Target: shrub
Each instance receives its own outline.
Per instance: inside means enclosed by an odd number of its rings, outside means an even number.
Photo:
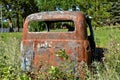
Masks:
[[[0,40],[0,80],[26,80],[30,79],[26,74],[21,71],[20,66],[20,53],[19,49],[20,45],[19,47],[19,41],[15,38],[9,38],[6,42],[1,39]]]

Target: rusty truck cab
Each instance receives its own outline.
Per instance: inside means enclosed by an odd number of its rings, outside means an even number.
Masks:
[[[29,15],[26,19],[24,23],[23,33],[21,45],[22,59],[22,69],[27,71],[36,70],[41,69],[39,68],[46,67],[42,64],[47,64],[55,66],[59,65],[60,63],[64,61],[61,56],[57,56],[55,53],[61,50],[64,50],[66,55],[71,58],[73,62],[74,61],[78,63],[83,62],[87,63],[88,65],[92,62],[91,55],[91,50],[90,45],[88,39],[88,35],[87,31],[86,20],[85,16],[82,12],[62,11],[54,11],[50,12],[42,12]],[[50,28],[52,23],[59,22],[63,22],[60,24],[66,23],[66,21],[69,21],[70,25],[72,21],[72,26],[74,26],[74,30],[73,31],[63,32],[62,31],[58,32],[51,31],[49,28]],[[46,25],[47,31],[45,32],[44,30],[40,32],[35,30],[34,31],[30,31],[29,29],[30,27],[30,23],[33,21],[41,21],[45,23]],[[52,28],[56,27],[57,24],[54,24]],[[61,29],[61,26],[60,27]]]

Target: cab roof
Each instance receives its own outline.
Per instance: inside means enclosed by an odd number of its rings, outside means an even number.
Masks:
[[[76,19],[82,17],[83,19],[84,15],[82,12],[78,11],[51,11],[49,12],[41,12],[32,14],[28,16],[27,16],[26,20],[28,21],[37,20],[46,21],[59,20],[74,20],[72,21],[76,20],[78,20]]]

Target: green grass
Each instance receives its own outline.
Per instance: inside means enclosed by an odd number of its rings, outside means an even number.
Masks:
[[[108,48],[109,46],[109,42],[113,39],[118,42],[120,42],[120,35],[119,37],[120,33],[120,29],[116,28],[108,27],[104,27],[102,28],[98,27],[95,31],[94,29],[95,38],[96,46],[103,47],[104,47]]]
[[[22,36],[22,32],[15,32],[11,33],[0,33],[0,38],[4,41],[8,41],[10,37],[11,38],[16,38],[17,40],[21,40]]]

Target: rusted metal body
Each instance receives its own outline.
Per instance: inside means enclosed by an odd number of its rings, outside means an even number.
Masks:
[[[67,55],[74,61],[78,63],[82,62],[80,61],[87,63],[88,65],[92,62],[91,55],[92,57],[91,49],[88,38],[87,31],[86,23],[86,19],[84,14],[80,12],[60,11],[54,11],[52,12],[44,12],[32,14],[27,17],[24,23],[23,34],[21,45],[22,59],[22,68],[27,71],[36,70],[38,70],[42,65],[40,64],[45,63],[47,63],[51,65],[55,65],[55,66],[60,64],[62,60],[62,59],[54,54],[56,52],[60,50],[60,49],[64,49]],[[28,27],[30,21],[32,21],[33,20],[51,21],[64,20],[71,20],[74,22],[75,30],[72,32],[29,32]]]

